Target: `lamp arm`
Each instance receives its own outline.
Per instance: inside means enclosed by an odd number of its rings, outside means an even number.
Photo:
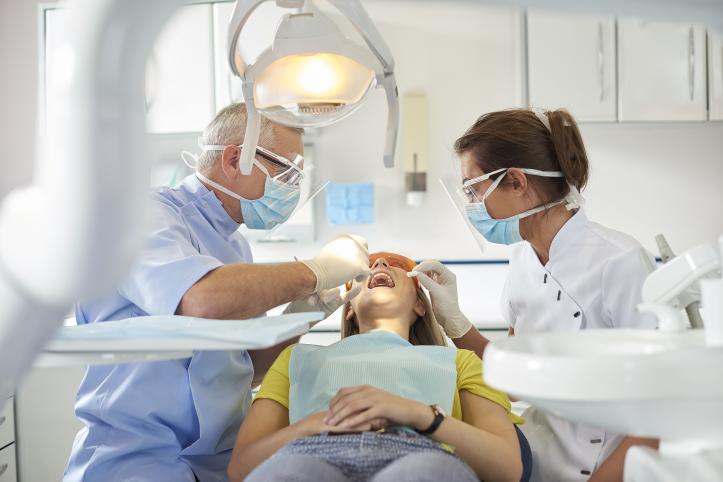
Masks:
[[[393,73],[395,64],[390,50],[377,28],[361,4],[358,0],[327,0],[333,5],[349,20],[363,38],[369,48],[381,63],[383,70],[385,74]]]
[[[238,0],[236,1],[228,27],[228,39],[227,44],[228,60],[231,71],[240,78],[244,77],[247,65],[242,57],[238,53],[238,43],[242,29],[248,19],[256,8],[262,3],[269,0]]]

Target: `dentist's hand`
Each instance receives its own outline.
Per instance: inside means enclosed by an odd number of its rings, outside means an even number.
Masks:
[[[341,288],[334,288],[317,293],[291,302],[284,311],[285,314],[292,313],[315,312],[320,311],[324,313],[324,319],[326,319],[340,307],[352,299],[360,293],[362,289],[361,285],[357,284],[349,291],[342,295]]]
[[[438,261],[428,260],[419,264],[409,276],[415,273],[419,281],[430,293],[433,312],[437,320],[443,328],[446,334],[452,339],[461,337],[468,332],[472,325],[459,308],[456,275]]]
[[[317,256],[310,260],[301,261],[315,274],[317,280],[315,292],[318,293],[324,290],[338,287],[347,282],[355,279],[362,280],[370,274],[368,246],[365,239],[352,235],[342,235],[325,245]]]

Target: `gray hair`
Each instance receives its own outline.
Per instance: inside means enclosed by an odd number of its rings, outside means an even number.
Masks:
[[[201,145],[239,145],[243,144],[248,117],[245,103],[233,103],[222,109],[208,125],[199,140]],[[198,159],[197,171],[205,172],[212,168],[221,155],[221,151],[203,150]],[[260,129],[259,144],[267,145],[273,141],[274,135],[272,122],[261,114],[260,119]]]

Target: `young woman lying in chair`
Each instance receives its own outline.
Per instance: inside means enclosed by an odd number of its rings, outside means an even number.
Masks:
[[[519,481],[529,479],[531,460],[527,443],[515,425],[523,421],[510,412],[510,401],[504,394],[489,387],[483,382],[481,361],[473,352],[447,347],[439,327],[433,317],[427,297],[414,280],[406,275],[416,264],[403,256],[390,253],[377,253],[370,256],[371,273],[360,294],[343,308],[342,340],[327,347],[300,344],[288,347],[269,370],[239,432],[228,472],[231,481],[381,481]]]

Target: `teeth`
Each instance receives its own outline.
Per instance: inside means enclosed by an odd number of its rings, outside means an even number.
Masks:
[[[392,288],[395,286],[394,282],[390,275],[386,273],[382,272],[377,272],[372,275],[369,282],[368,286],[369,290],[380,286]]]

